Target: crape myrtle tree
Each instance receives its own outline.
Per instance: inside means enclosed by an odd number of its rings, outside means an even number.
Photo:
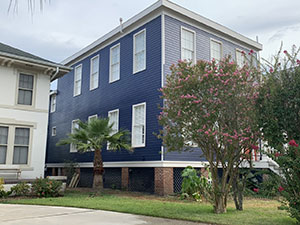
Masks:
[[[218,62],[214,61],[210,62],[204,61],[198,61],[194,66],[191,62],[183,61],[179,61],[177,65],[171,65],[171,73],[166,80],[166,84],[161,90],[163,99],[165,100],[159,120],[164,129],[160,131],[159,139],[161,138],[168,151],[184,151],[191,150],[192,147],[197,146],[202,150],[204,157],[208,160],[212,177],[213,192],[212,195],[213,204],[215,213],[222,213],[226,212],[227,200],[233,179],[238,172],[238,168],[241,163],[243,158],[248,157],[248,152],[255,148],[258,134],[258,129],[256,121],[256,113],[255,102],[258,95],[259,77],[259,72],[256,68],[245,65],[243,68],[239,68],[235,62],[229,57]],[[218,172],[218,168],[222,168],[222,175],[219,179]]]
[[[274,56],[272,63],[267,62],[263,84],[261,86],[257,104],[259,119],[259,123],[262,129],[264,139],[269,147],[268,151],[269,155],[279,164],[282,176],[281,185],[278,190],[286,201],[285,202],[292,217],[296,218],[300,223],[300,149],[298,144],[300,143],[300,65],[299,54],[300,50],[293,46],[291,51],[284,50],[282,53],[282,47],[276,56]]]
[[[113,124],[110,124],[108,118],[97,118],[87,122],[78,121],[79,128],[75,128],[73,132],[69,134],[67,138],[60,140],[57,144],[58,146],[63,145],[71,144],[81,153],[90,151],[94,151],[94,156],[93,167],[94,173],[93,188],[98,189],[103,189],[103,172],[104,172],[102,155],[103,147],[105,147],[108,142],[109,144],[109,151],[125,149],[129,151],[132,151],[130,143],[129,132],[125,130],[121,130],[117,132],[113,132]]]

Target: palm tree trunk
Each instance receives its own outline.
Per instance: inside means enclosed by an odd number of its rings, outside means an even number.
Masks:
[[[93,187],[94,189],[98,189],[102,190],[103,188],[103,172],[104,172],[102,156],[101,151],[100,149],[96,149],[94,152],[94,172]]]

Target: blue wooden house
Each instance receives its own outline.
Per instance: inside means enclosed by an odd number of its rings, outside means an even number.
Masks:
[[[57,91],[51,93],[51,111],[49,120],[49,134],[47,148],[47,173],[55,175],[63,173],[63,168],[66,161],[77,162],[80,168],[81,177],[80,186],[91,186],[93,173],[93,152],[79,154],[73,146],[56,147],[56,143],[74,128],[79,120],[86,121],[96,117],[109,117],[114,124],[115,131],[121,128],[130,130],[132,134],[132,146],[136,149],[132,154],[126,151],[114,152],[103,148],[103,157],[105,170],[104,181],[105,187],[123,188],[136,191],[145,191],[163,194],[171,193],[180,189],[180,174],[183,168],[189,165],[198,168],[203,168],[206,164],[199,150],[183,153],[167,153],[161,143],[153,133],[158,133],[160,127],[157,118],[160,112],[158,105],[163,105],[159,90],[164,84],[165,78],[170,72],[169,67],[180,59],[185,59],[195,61],[200,59],[207,60],[214,59],[218,60],[229,54],[240,64],[244,64],[242,51],[247,52],[254,50],[256,55],[262,48],[261,44],[167,0],[160,0],[77,53],[64,60],[63,64],[74,69],[66,75],[58,79]]]

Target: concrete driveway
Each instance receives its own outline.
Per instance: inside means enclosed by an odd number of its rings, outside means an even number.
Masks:
[[[164,225],[200,225],[200,223],[187,222],[183,221],[166,219],[135,215],[123,213],[119,213],[107,211],[73,208],[60,207],[42,206],[0,204],[0,224],[7,225],[69,225],[145,225],[151,225],[155,224]]]

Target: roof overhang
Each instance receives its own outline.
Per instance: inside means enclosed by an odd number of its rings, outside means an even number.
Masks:
[[[94,52],[102,46],[108,41],[106,40],[112,39],[127,29],[133,26],[140,20],[150,14],[154,14],[158,12],[162,14],[164,12],[179,14],[184,17],[188,18],[201,26],[209,29],[219,34],[223,35],[232,40],[237,41],[244,44],[250,48],[256,51],[262,50],[262,44],[259,43],[236,32],[226,27],[204,17],[167,0],[159,0],[138,14],[123,23],[121,31],[120,26],[119,26],[89,45],[61,62],[61,64],[66,65],[72,65],[81,59],[81,58]]]
[[[43,73],[43,74],[48,75],[51,77],[51,81],[52,81],[62,76],[71,71],[72,68],[70,67],[59,64],[49,62],[30,58],[16,55],[4,52],[0,52],[0,65],[5,66],[10,66],[8,67],[15,66],[19,66],[23,68],[25,68],[29,70],[37,70]]]

